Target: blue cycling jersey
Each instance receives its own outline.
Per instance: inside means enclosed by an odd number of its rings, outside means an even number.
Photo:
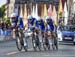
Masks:
[[[19,25],[20,29],[24,29],[23,18],[22,18],[18,16],[17,16],[15,21],[13,21],[13,27],[17,27],[15,26]],[[18,23],[19,23],[19,24],[18,25]]]
[[[52,19],[47,19],[47,26],[45,30],[46,31],[54,31],[54,27]]]
[[[51,25],[47,24],[47,25],[45,29],[46,33],[48,31],[54,31],[54,25],[53,24]]]
[[[38,22],[40,21],[36,21],[36,27],[41,30],[44,30],[45,29],[44,22],[41,18],[40,23]]]
[[[19,24],[21,29],[24,29],[24,25],[23,20],[24,19],[20,18],[20,24]]]
[[[34,18],[33,19],[32,17],[31,22],[28,22],[28,26],[34,26],[34,22],[37,20]]]
[[[36,20],[37,19],[33,18],[32,17],[31,22],[28,22],[28,25],[31,31],[33,30],[34,26],[34,24]]]
[[[53,31],[54,29],[54,27],[52,19],[48,19],[47,22],[46,32],[47,31]]]

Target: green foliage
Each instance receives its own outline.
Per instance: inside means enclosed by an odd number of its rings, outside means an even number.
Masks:
[[[6,24],[11,24],[9,16],[8,18],[3,18],[3,22]]]
[[[1,8],[0,6],[0,18],[4,18],[5,14],[5,11],[6,9],[4,4]]]

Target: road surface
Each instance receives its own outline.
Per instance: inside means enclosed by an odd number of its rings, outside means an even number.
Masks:
[[[64,44],[66,45],[59,45],[59,50],[57,52],[56,50],[54,51],[51,49],[50,51],[46,51],[42,50],[40,53],[39,51],[35,52],[32,48],[31,41],[29,39],[29,44],[28,42],[29,46],[28,50],[30,50],[28,52],[24,52],[24,50],[21,52],[20,52],[17,50],[15,40],[12,41],[6,41],[0,42],[0,57],[75,57],[75,46],[71,44],[66,44],[68,45]]]

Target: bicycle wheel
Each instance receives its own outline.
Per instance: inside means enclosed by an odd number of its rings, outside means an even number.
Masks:
[[[32,43],[34,51],[36,51],[36,43],[34,38],[32,41]]]
[[[16,39],[16,45],[18,50],[21,51],[22,51],[21,39],[21,38],[17,36]]]

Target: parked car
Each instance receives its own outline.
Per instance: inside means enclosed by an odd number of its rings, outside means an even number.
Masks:
[[[75,46],[75,27],[73,26],[68,25],[68,26],[61,27],[59,26],[57,30],[58,41],[70,42],[74,43]]]

